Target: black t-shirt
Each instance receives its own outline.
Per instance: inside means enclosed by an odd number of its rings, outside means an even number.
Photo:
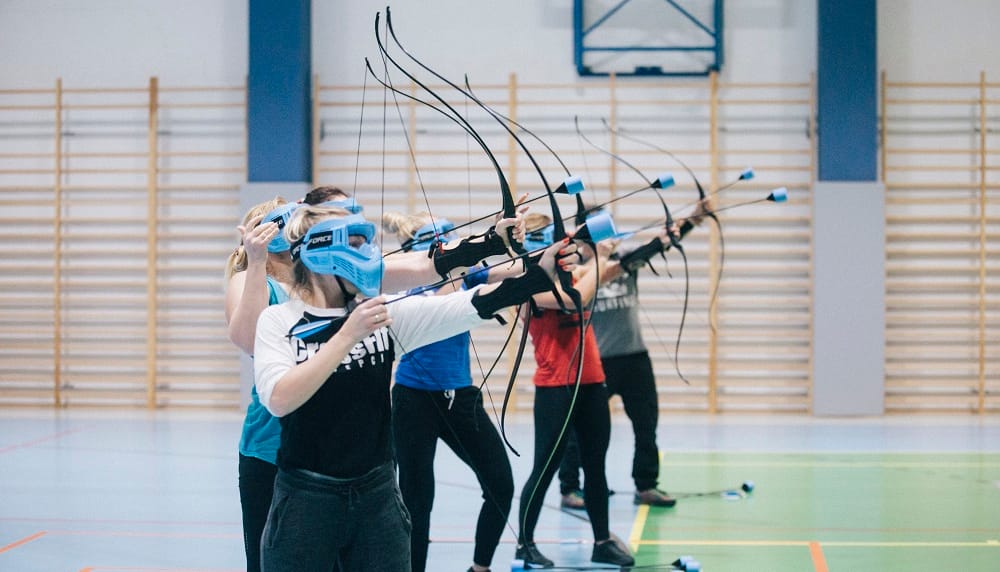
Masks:
[[[355,346],[338,368],[306,403],[280,420],[282,429],[278,461],[279,467],[304,469],[339,478],[351,478],[360,476],[391,459],[390,381],[394,356],[394,344],[386,328],[381,328]],[[339,330],[343,320],[334,320],[330,325],[308,338],[308,342],[292,337],[289,342],[297,344],[298,363],[305,361]],[[305,313],[296,326],[330,319]]]

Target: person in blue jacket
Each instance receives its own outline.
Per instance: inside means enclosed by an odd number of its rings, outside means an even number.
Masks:
[[[396,368],[392,399],[393,415],[392,424],[400,490],[412,521],[411,544],[412,572],[423,572],[426,567],[429,539],[430,517],[435,495],[434,461],[438,442],[442,441],[474,472],[483,493],[475,531],[475,545],[470,572],[487,572],[503,532],[512,503],[514,487],[511,467],[501,438],[483,407],[483,396],[472,380],[470,366],[470,334],[464,333],[409,351],[405,348]],[[454,239],[453,224],[443,219],[432,220],[426,212],[413,215],[384,213],[383,226],[387,232],[394,233],[406,251],[428,251],[437,240],[443,242]],[[452,292],[486,282],[488,272],[483,269],[468,274],[464,280],[424,293],[429,296]]]

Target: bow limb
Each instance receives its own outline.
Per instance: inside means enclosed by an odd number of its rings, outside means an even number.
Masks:
[[[492,108],[478,98],[473,92],[467,74],[464,79],[466,95],[474,101],[481,107],[496,118],[508,122],[529,135],[545,148],[555,159],[559,164],[568,178],[573,176],[568,167],[555,150],[536,134],[522,124]],[[575,220],[577,226],[585,224],[587,211],[580,193],[575,193],[575,197],[577,209]]]
[[[405,69],[388,53],[382,41],[379,26],[380,15],[376,15],[375,24],[376,40],[384,61],[391,62],[394,67],[432,96],[446,108],[450,113],[441,108],[414,96],[407,94],[380,80],[377,75],[371,72],[373,77],[395,94],[399,94],[433,109],[461,127],[479,145],[490,161],[496,172],[501,193],[502,205],[501,211],[506,218],[512,218],[516,216],[516,206],[506,178],[495,157],[483,139],[467,120],[435,92]],[[504,350],[513,336],[513,324],[502,349],[484,377],[483,383],[484,387],[489,376],[499,362]],[[517,254],[524,255],[524,248],[513,239],[512,233],[508,232],[508,244]],[[389,25],[389,14],[387,10],[387,28]],[[369,64],[368,69],[372,71]]]
[[[376,15],[376,39],[380,51],[393,66],[434,98],[450,111],[453,120],[465,126],[467,132],[480,146],[489,159],[497,174],[500,187],[503,207],[503,214],[505,218],[512,218],[516,216],[516,206],[507,180],[495,156],[490,150],[482,138],[465,118],[455,110],[451,105],[425,84],[400,65],[385,48],[378,30],[379,15]],[[394,36],[391,23],[391,16],[387,7],[386,14],[386,22],[390,35]],[[523,254],[523,249],[509,236],[512,249],[519,254]]]
[[[454,120],[464,126],[469,134],[480,146],[489,158],[498,176],[503,204],[503,213],[505,217],[513,217],[516,213],[516,205],[508,183],[495,157],[483,140],[467,120],[462,117],[448,102],[406,70],[388,53],[379,36],[376,25],[377,38],[379,49],[392,64],[450,111]],[[527,342],[530,313],[529,317],[524,325],[512,371],[506,387],[500,422],[500,430],[503,441],[515,455],[520,456],[507,437],[505,427],[505,418],[513,388]],[[426,70],[430,69],[415,58],[400,46],[391,24],[391,15],[387,8],[386,23],[389,34],[404,53],[411,59]],[[525,264],[530,264],[530,259],[523,256],[524,248],[514,240],[510,231],[508,237],[510,245],[516,253],[521,255]],[[491,373],[500,359],[499,355],[490,370]],[[512,337],[514,324],[507,338],[508,343]],[[484,386],[488,378],[483,380]]]
[[[690,386],[689,380],[684,376],[679,367],[679,350],[689,302],[690,280],[686,253],[674,231],[673,233],[674,219],[656,183],[651,181],[650,188],[654,190],[664,212],[666,233],[672,247],[681,255],[684,262],[685,274],[685,297],[675,346],[674,357],[675,369],[680,379]],[[589,139],[580,129],[578,117],[574,117],[575,128],[578,136],[595,149],[628,167],[640,177],[645,180],[650,181],[638,168],[622,157],[598,145]]]
[[[555,195],[538,163],[522,140],[501,120],[476,98],[448,79],[423,63],[404,48],[394,31],[389,13],[387,10],[387,28],[395,44],[406,56],[423,69],[472,100],[508,131],[528,157],[540,178],[545,189],[553,215],[554,232],[553,237],[556,242],[563,240],[567,235]],[[508,441],[505,430],[505,418],[516,377],[527,341],[528,331],[532,313],[528,312],[514,365],[507,385],[501,415],[501,434],[505,442],[515,454],[518,454]],[[571,276],[556,265],[556,272],[563,292],[574,302],[576,310],[580,315],[581,331],[583,326],[583,316],[582,303],[579,293],[573,286]],[[574,387],[578,389],[582,369],[583,353],[582,330],[578,358],[577,378]],[[436,94],[432,94],[437,100],[457,114],[447,102]],[[397,67],[401,66],[389,57]],[[416,80],[413,76],[404,71],[412,79]],[[567,419],[564,428],[571,416],[567,415]],[[510,194],[508,186],[505,193]],[[384,50],[380,43],[380,49]],[[428,88],[420,84],[426,90]]]
[[[684,169],[694,182],[698,195],[698,199],[704,210],[704,215],[712,220],[719,234],[720,252],[720,262],[714,288],[710,298],[709,309],[710,315],[716,305],[725,263],[725,243],[722,225],[714,210],[707,210],[707,195],[702,185],[691,168],[676,155],[670,151],[657,145],[621,131],[610,126],[605,118],[601,118],[602,123],[607,131],[613,135],[628,140],[659,152],[667,156]],[[709,323],[712,333],[716,333],[716,326],[711,319]]]

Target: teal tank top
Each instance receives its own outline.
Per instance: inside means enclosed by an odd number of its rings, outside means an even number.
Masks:
[[[240,454],[251,457],[257,458],[272,464],[276,464],[277,454],[280,443],[280,426],[279,419],[271,415],[260,402],[255,386],[251,389],[251,400],[245,416],[239,447]],[[288,295],[277,281],[267,275],[267,281],[269,293],[269,305],[273,305],[283,303],[288,300]]]

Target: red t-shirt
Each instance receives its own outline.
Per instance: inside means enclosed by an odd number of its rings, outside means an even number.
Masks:
[[[574,313],[567,314],[557,310],[544,310],[541,315],[532,318],[529,329],[534,348],[534,354],[537,366],[533,378],[534,385],[540,387],[551,387],[570,386],[575,383],[578,363],[579,333],[578,314]],[[603,383],[605,379],[595,335],[588,323],[584,336],[584,357],[581,384]],[[589,313],[584,313],[585,320],[589,320]]]

